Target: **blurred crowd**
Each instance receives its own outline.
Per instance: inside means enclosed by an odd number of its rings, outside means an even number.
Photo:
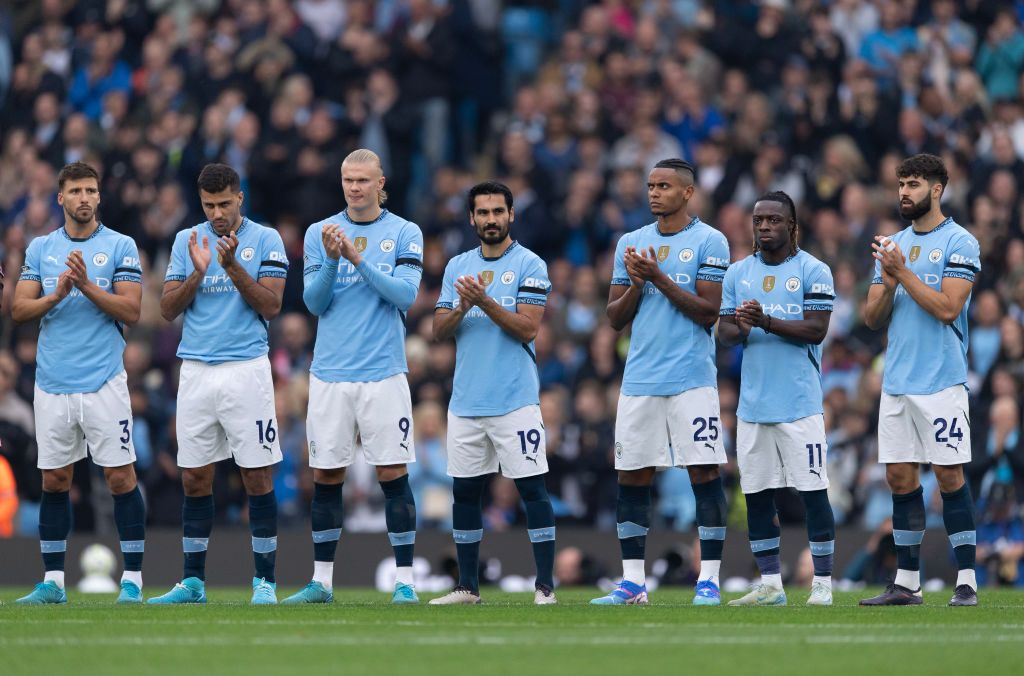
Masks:
[[[697,164],[699,189],[689,209],[727,235],[734,261],[751,252],[750,209],[758,194],[786,190],[800,207],[801,246],[831,265],[838,294],[823,359],[832,502],[838,522],[883,532],[892,507],[874,441],[885,334],[867,330],[859,316],[871,275],[870,238],[906,227],[896,213],[895,164],[918,151],[942,155],[951,174],[942,206],[981,241],[983,265],[971,305],[970,374],[973,460],[966,470],[980,511],[979,556],[1001,580],[1014,582],[1024,545],[1020,516],[1024,474],[1020,395],[1024,380],[1024,27],[1024,2],[971,0],[509,0],[14,0],[0,9],[0,246],[7,277],[0,362],[0,438],[21,507],[9,528],[33,533],[38,490],[31,407],[37,326],[10,324],[10,299],[26,245],[64,222],[54,196],[56,171],[71,160],[93,162],[103,176],[101,220],[138,241],[145,269],[143,319],[129,331],[125,362],[132,393],[138,461],[152,524],[179,525],[181,493],[175,459],[174,417],[179,327],[159,318],[158,300],[173,233],[202,221],[194,181],[205,162],[225,161],[242,174],[248,216],[279,229],[292,261],[282,315],[272,326],[271,352],[285,461],[275,471],[283,520],[304,527],[311,485],[303,434],[314,321],[301,302],[302,235],[307,225],[343,208],[338,164],[351,149],[369,147],[384,160],[390,209],[420,224],[426,238],[423,284],[408,318],[407,348],[419,463],[411,468],[423,527],[446,527],[450,517],[450,483],[445,474],[446,403],[451,391],[455,347],[430,339],[431,316],[447,259],[477,244],[466,215],[465,192],[478,179],[494,177],[510,185],[515,197],[514,237],[548,261],[553,290],[536,344],[550,464],[549,487],[561,522],[613,527],[616,482],[611,459],[615,405],[629,337],[610,328],[604,311],[616,238],[653,220],[646,204],[646,174],[658,159],[679,156]],[[385,529],[373,472],[356,466],[346,484],[347,529]],[[690,529],[695,507],[685,471],[659,475],[657,516],[660,527]],[[96,474],[83,466],[75,477],[76,529],[107,527],[105,490],[93,490]],[[495,478],[487,495],[486,527],[499,530],[524,521],[513,484]],[[720,393],[728,443],[734,440],[740,351],[719,348]],[[245,519],[244,494],[236,472],[218,472],[217,513],[225,523]],[[801,521],[800,500],[782,495],[782,521]],[[938,525],[942,508],[934,480],[924,473],[933,517]],[[744,524],[743,501],[733,499],[729,523]],[[734,467],[728,468],[731,491],[739,496]]]

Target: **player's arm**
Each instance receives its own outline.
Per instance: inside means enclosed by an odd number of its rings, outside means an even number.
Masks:
[[[880,237],[876,237],[876,242],[872,243],[872,255],[875,259],[875,274],[870,287],[864,309],[863,319],[868,328],[875,330],[882,328],[888,321],[892,313],[897,285],[897,281],[881,263],[880,253],[885,253],[883,248],[879,245]],[[894,251],[898,251],[898,246],[893,241]],[[899,258],[902,262],[902,253]]]
[[[617,331],[621,331],[632,321],[636,314],[645,282],[641,279],[634,277],[626,266],[626,254],[636,251],[634,247],[626,246],[621,239],[617,246],[613,266],[613,274],[606,311],[612,327]]]
[[[80,292],[103,312],[122,324],[130,325],[138,321],[141,311],[141,298],[142,294],[141,271],[133,268],[128,276],[119,270],[115,272],[112,293],[101,288],[89,278],[85,261],[80,251],[74,251],[68,256],[67,263],[72,282]],[[118,276],[126,278],[118,280]]]
[[[467,305],[476,305],[502,330],[520,342],[529,343],[536,337],[545,308],[543,304],[517,303],[515,313],[504,308],[486,293],[486,287],[482,279],[466,275],[455,280],[454,287],[461,300],[460,306]]]
[[[235,255],[239,242],[233,230],[227,235],[221,237],[216,244],[218,259],[227,275],[248,305],[262,317],[268,321],[276,317],[280,313],[286,279],[280,276],[260,276],[258,280],[253,278],[237,260]]]
[[[340,234],[341,255],[352,264],[371,288],[387,301],[397,307],[400,312],[406,312],[416,299],[422,275],[422,262],[417,258],[400,258],[396,261],[392,274],[385,273],[369,263],[362,256],[351,241],[342,230]]]
[[[767,333],[771,333],[787,339],[806,344],[820,344],[826,336],[828,329],[831,310],[805,310],[802,319],[784,320],[765,314],[760,303],[751,300],[743,303],[736,311],[736,317],[738,321],[760,328]]]
[[[928,313],[945,324],[952,324],[960,314],[973,289],[974,281],[966,279],[950,277],[943,277],[940,290],[933,289],[908,270],[906,274],[900,276],[900,282],[904,287],[911,298]]]
[[[736,315],[721,315],[719,319],[717,331],[719,342],[725,347],[732,347],[742,343],[748,338],[751,327],[748,323],[739,321]]]
[[[304,242],[303,300],[310,312],[317,316],[322,315],[331,304],[341,256],[340,242],[338,237],[339,227],[333,223],[322,226],[318,238],[314,230],[308,231]]]
[[[874,256],[880,263],[882,270],[894,279],[896,283],[901,284],[907,293],[918,305],[932,316],[945,324],[952,324],[960,314],[972,290],[974,282],[973,274],[963,277],[943,276],[940,290],[935,290],[918,278],[906,265],[900,248],[896,246],[888,252],[876,243],[872,245],[875,250]]]
[[[713,280],[697,279],[695,287],[696,293],[691,293],[683,289],[660,268],[654,248],[650,247],[646,252],[626,252],[626,266],[630,276],[651,282],[669,301],[675,308],[697,324],[710,328],[718,319],[722,295],[722,287],[721,280]]]
[[[622,285],[613,283],[609,290],[609,298],[606,311],[612,327],[619,332],[626,327],[635,317],[642,292],[642,287],[635,284]]]
[[[885,282],[874,282],[870,287],[864,308],[863,317],[865,323],[871,330],[877,330],[883,327],[888,321],[892,313],[895,295],[895,286],[890,286]]]
[[[60,275],[55,289],[52,293],[41,296],[42,287],[41,282],[33,279],[22,279],[16,284],[11,314],[14,321],[18,323],[30,322],[41,318],[60,303],[70,292],[73,287],[68,271]]]
[[[461,298],[455,291],[454,282],[455,275],[452,262],[448,263],[444,272],[438,300],[435,306],[435,312],[433,322],[433,336],[435,340],[445,340],[455,335],[461,322],[471,306],[464,304]]]
[[[455,335],[457,331],[458,327],[465,315],[465,311],[461,304],[457,304],[451,309],[444,307],[436,307],[433,322],[433,335],[435,340],[445,340]]]
[[[194,270],[188,277],[176,278],[171,278],[172,274],[179,271],[184,272],[183,261],[175,260],[180,257],[178,251],[172,250],[171,265],[161,294],[161,315],[167,321],[172,321],[181,314],[193,301],[200,287],[211,260],[212,256],[209,246],[209,237],[204,235],[201,246],[198,241],[197,231],[193,229],[189,237],[187,244],[188,253],[192,261]]]

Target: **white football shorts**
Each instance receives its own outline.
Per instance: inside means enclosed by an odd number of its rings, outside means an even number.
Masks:
[[[546,455],[546,435],[539,405],[529,405],[499,416],[461,417],[448,412],[447,452],[449,476],[466,478],[491,474],[499,471],[510,480],[545,474],[549,470]]]
[[[121,371],[95,392],[78,394],[50,394],[35,386],[34,413],[38,450],[37,465],[39,469],[56,469],[70,465],[90,455],[95,464],[104,467],[118,467],[134,463],[136,458],[132,433],[133,420],[126,373]]]
[[[185,468],[198,468],[233,457],[237,465],[244,468],[262,468],[282,461],[270,361],[265,355],[251,360],[226,362],[212,365],[194,360],[183,360],[180,373],[176,425],[178,444],[178,466]]]
[[[726,464],[727,460],[724,446],[717,387],[698,387],[670,396],[629,396],[620,394],[615,427],[615,470],[634,470],[648,467],[663,468],[676,466]]]
[[[310,467],[317,469],[335,469],[347,467],[356,460],[357,445],[361,445],[364,458],[369,465],[397,465],[415,462],[415,454],[411,396],[406,374],[400,373],[379,381],[367,382],[324,382],[311,373],[308,410],[306,423]]]
[[[946,466],[964,464],[971,460],[971,439],[967,388],[962,385],[957,385],[932,394],[918,395],[890,395],[883,392],[881,396],[878,431],[880,463],[928,463]]]
[[[738,418],[737,427],[737,456],[743,493],[748,494],[774,488],[792,487],[799,491],[813,491],[827,489],[829,485],[826,471],[828,451],[823,416],[818,414],[790,422],[776,423],[751,423]]]

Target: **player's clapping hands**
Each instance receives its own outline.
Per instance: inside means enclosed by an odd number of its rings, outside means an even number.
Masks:
[[[363,259],[356,247],[353,241],[349,239],[343,230],[339,230],[340,235],[339,240],[341,255],[353,265],[357,267],[361,264]]]
[[[483,302],[487,298],[486,287],[481,276],[466,275],[456,279],[454,283],[454,287],[460,298],[460,303],[464,311]]]
[[[209,246],[209,237],[204,234],[201,247],[198,242],[198,231],[193,229],[189,238],[188,245],[188,252],[195,269],[199,274],[204,276],[212,259],[212,255]]]
[[[72,275],[70,269],[60,274],[58,278],[55,293],[58,300],[62,300],[68,296],[74,286]]]
[[[755,300],[746,300],[736,311],[736,322],[740,329],[742,335],[747,336],[753,327],[765,328],[767,324],[767,317],[764,313],[761,304]]]
[[[642,286],[645,281],[653,281],[662,274],[657,259],[657,255],[653,247],[649,247],[649,250],[639,252],[635,247],[627,247],[625,254],[625,261],[627,272],[635,285]]]
[[[67,275],[72,285],[80,289],[89,282],[87,268],[81,250],[74,250],[69,255],[66,261],[69,270],[62,275]]]
[[[220,237],[216,243],[218,261],[226,272],[237,264],[235,255],[239,242],[233,229],[228,235]]]
[[[890,289],[895,288],[897,278],[905,268],[905,260],[901,250],[894,240],[877,235],[871,246],[873,250],[872,256],[881,263],[881,273],[884,285]],[[883,243],[883,239],[888,240]]]
[[[321,231],[321,238],[327,257],[333,260],[338,260],[342,257],[341,240],[341,231],[338,225],[334,224],[326,224]]]

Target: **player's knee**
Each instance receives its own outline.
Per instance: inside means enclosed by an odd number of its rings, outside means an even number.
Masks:
[[[70,487],[72,476],[71,470],[67,468],[61,468],[57,469],[42,470],[42,491],[52,493],[68,491]]]
[[[213,477],[212,472],[207,472],[205,468],[185,468],[182,472],[183,491],[187,497],[200,497],[212,494],[212,481]]]
[[[313,478],[315,483],[325,484],[330,485],[342,483],[346,477],[346,468],[337,468],[335,469],[313,469]]]
[[[541,502],[549,499],[543,476],[536,476],[514,480],[521,497],[524,502]]]
[[[243,481],[247,494],[251,496],[257,496],[266,494],[273,490],[273,481],[271,468],[267,467],[252,469],[242,468],[241,473]]]
[[[636,470],[620,470],[618,473],[618,484],[625,486],[647,486],[652,485],[655,474],[655,468],[644,468]]]
[[[919,483],[916,466],[910,465],[903,463],[891,463],[886,466],[886,477],[888,485],[893,493],[902,494],[911,492],[916,489]]]
[[[380,465],[376,467],[376,471],[378,482],[386,482],[395,480],[400,478],[408,473],[406,465],[402,464],[398,465]]]
[[[965,481],[962,466],[958,465],[954,466],[945,466],[933,465],[932,467],[940,489],[944,493],[951,493],[957,491],[964,485]]]
[[[476,477],[457,477],[453,479],[453,494],[454,502],[461,504],[479,504],[481,500],[484,487],[486,483],[487,476],[478,476]]]
[[[720,476],[718,465],[692,465],[686,467],[690,478],[691,484],[695,484],[706,483],[714,480]]]
[[[136,485],[136,477],[132,465],[127,465],[122,467],[108,468],[104,469],[105,478],[109,489],[112,495],[121,495],[132,491]]]

